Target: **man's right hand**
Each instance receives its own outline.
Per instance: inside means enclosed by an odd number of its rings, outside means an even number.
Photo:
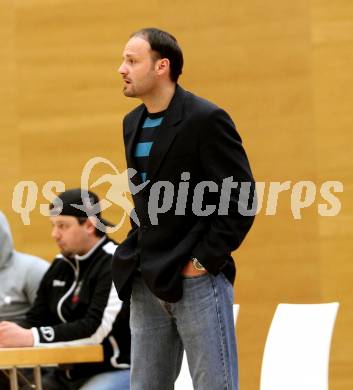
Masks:
[[[15,323],[6,321],[2,321],[0,324],[0,348],[23,347],[32,347],[34,343],[33,335],[31,329],[26,329],[21,327]]]

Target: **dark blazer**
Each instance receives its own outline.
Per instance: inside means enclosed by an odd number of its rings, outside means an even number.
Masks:
[[[250,182],[253,189],[254,182],[247,157],[233,122],[227,113],[212,103],[194,95],[177,86],[174,97],[166,111],[150,153],[147,176],[148,184],[140,191],[132,196],[140,226],[132,222],[132,228],[127,237],[117,248],[113,261],[113,279],[121,299],[128,299],[131,293],[131,283],[136,267],[140,268],[143,279],[154,294],[165,301],[177,302],[182,297],[182,282],[181,269],[192,257],[196,257],[212,275],[216,275],[222,271],[233,284],[235,276],[235,265],[230,253],[238,248],[252,225],[254,217],[241,215],[238,210],[239,188],[231,191],[228,215],[221,215],[217,212],[223,179],[232,177],[234,182]],[[136,168],[133,154],[137,132],[146,109],[143,103],[124,118],[123,127],[127,164],[128,168]],[[158,223],[151,211],[151,204],[156,201],[157,182],[168,187],[168,193],[174,189],[173,199],[160,197],[160,207],[165,200],[165,212],[158,214]],[[201,211],[207,206],[215,205],[216,211],[207,216],[195,211],[202,201]],[[204,191],[203,200],[194,195],[194,189],[200,195],[202,191],[202,181],[211,181],[216,183]],[[141,184],[138,173],[131,180],[131,184],[135,186]],[[190,172],[190,178],[186,175],[181,179],[183,172]]]

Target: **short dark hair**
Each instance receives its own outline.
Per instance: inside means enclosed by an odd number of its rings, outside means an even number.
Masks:
[[[132,34],[131,37],[141,37],[147,40],[151,46],[151,50],[157,53],[160,58],[167,58],[170,62],[170,77],[173,82],[177,82],[179,77],[182,73],[183,63],[183,54],[181,49],[175,37],[169,33],[156,28],[144,28]]]

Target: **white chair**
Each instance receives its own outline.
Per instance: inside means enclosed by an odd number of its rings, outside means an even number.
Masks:
[[[175,385],[174,389],[177,390],[192,390],[193,388],[192,380],[190,374],[188,365],[185,351],[184,351],[182,364],[180,372],[178,377],[175,383]],[[234,324],[236,324],[237,319],[239,311],[239,304],[233,304],[233,310]]]
[[[260,390],[327,390],[330,348],[333,331],[339,304],[335,302],[320,304],[279,304],[274,315],[265,345],[261,371]]]

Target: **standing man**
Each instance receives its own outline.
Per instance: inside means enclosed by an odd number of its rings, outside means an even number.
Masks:
[[[104,362],[97,363],[74,364],[71,368],[61,367],[55,369],[43,376],[43,390],[95,390],[129,390],[130,339],[129,318],[129,304],[121,302],[112,283],[111,270],[112,255],[116,248],[116,243],[96,227],[98,221],[105,226],[113,226],[101,217],[98,198],[95,193],[78,188],[65,191],[56,198],[51,206],[52,236],[60,249],[61,254],[57,255],[43,279],[39,288],[36,300],[27,315],[22,327],[11,322],[0,322],[0,347],[20,347],[35,346],[48,347],[59,344],[68,345],[103,344]]]
[[[113,262],[113,279],[121,299],[131,299],[132,364],[131,371],[131,390],[172,390],[179,372],[184,348],[186,353],[195,389],[238,390],[237,358],[232,309],[235,268],[231,252],[238,248],[252,225],[253,218],[239,202],[240,182],[246,182],[253,190],[254,184],[248,161],[239,136],[229,115],[217,106],[181,88],[177,83],[183,64],[182,52],[175,38],[169,33],[153,28],[147,28],[134,33],[126,44],[119,72],[124,80],[124,96],[139,98],[143,102],[124,118],[123,127],[127,166],[137,171],[130,184],[133,189],[145,182],[144,188],[136,193],[132,192],[138,224],[132,222],[132,229],[125,240],[116,250]],[[252,206],[252,196],[248,200]]]

